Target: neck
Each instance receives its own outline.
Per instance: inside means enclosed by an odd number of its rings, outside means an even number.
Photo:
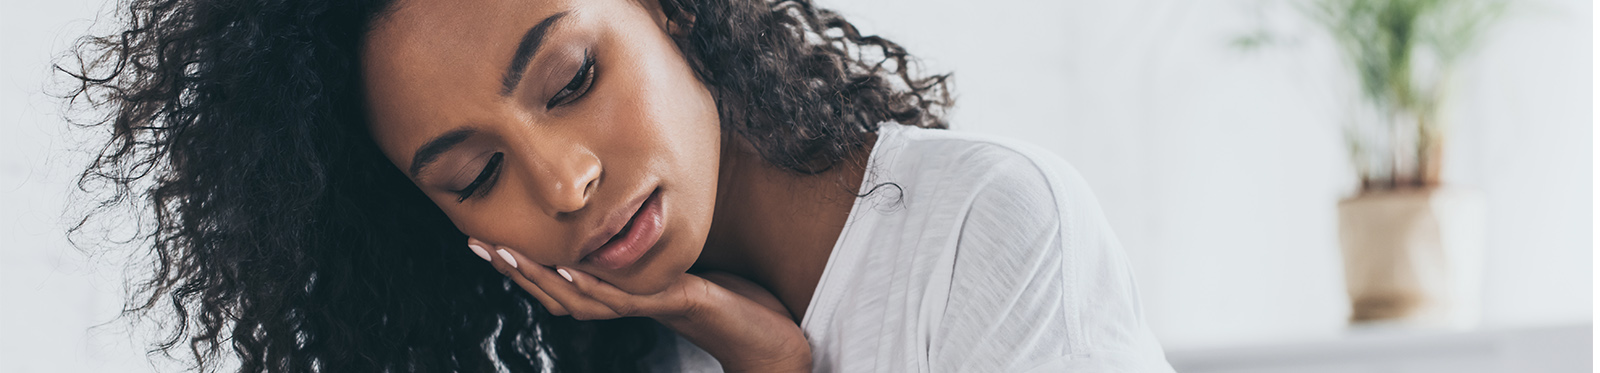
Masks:
[[[823,173],[807,175],[773,166],[760,157],[744,140],[735,135],[725,139],[718,179],[716,206],[707,241],[695,265],[695,269],[724,271],[743,277],[763,286],[783,302],[797,323],[803,317],[828,258],[848,216],[860,183],[870,146]]]

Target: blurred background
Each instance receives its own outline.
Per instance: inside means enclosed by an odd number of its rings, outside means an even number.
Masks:
[[[924,72],[953,72],[958,105],[950,117],[953,129],[1018,138],[1048,148],[1073,163],[1093,188],[1135,267],[1148,321],[1180,372],[1588,372],[1592,364],[1593,266],[1593,3],[1585,0],[1515,1],[1456,69],[1449,101],[1438,110],[1448,129],[1441,182],[1480,193],[1485,214],[1482,228],[1473,230],[1484,250],[1479,298],[1469,305],[1478,321],[1454,328],[1353,326],[1340,243],[1339,201],[1361,191],[1343,133],[1363,104],[1357,81],[1332,38],[1287,1],[1235,0],[988,0],[819,0],[819,5],[836,9],[864,30],[897,41],[922,60]],[[53,87],[49,63],[82,33],[111,23],[94,21],[111,6],[99,0],[5,1],[0,18],[0,234],[0,372],[166,371],[143,358],[143,339],[129,336],[129,327],[113,321],[121,305],[125,262],[118,255],[88,256],[70,246],[64,235],[72,179],[85,160],[81,138],[58,119],[60,103],[46,95]],[[1239,39],[1270,29],[1271,44],[1241,49]]]

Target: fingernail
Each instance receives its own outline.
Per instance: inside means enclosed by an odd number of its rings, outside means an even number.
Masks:
[[[486,261],[490,261],[491,259],[490,255],[487,250],[482,247],[478,245],[469,245],[469,247],[475,254],[481,258]]]
[[[497,251],[501,258],[503,259],[514,268],[519,267],[516,261],[510,254],[510,253],[503,249],[498,249]]]
[[[558,268],[557,270],[558,274],[559,274],[568,281],[572,283],[573,280],[572,276],[564,269]]]

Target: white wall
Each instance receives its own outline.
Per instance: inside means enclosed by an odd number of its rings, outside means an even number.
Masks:
[[[1137,267],[1150,321],[1169,349],[1325,337],[1340,333],[1346,313],[1336,240],[1334,203],[1353,189],[1337,134],[1349,87],[1325,41],[1308,36],[1300,44],[1246,54],[1227,47],[1229,38],[1256,27],[1255,0],[1074,0],[1045,2],[1021,0],[824,0],[867,29],[902,43],[935,71],[954,70],[960,101],[952,121],[957,129],[1013,136],[1046,146],[1075,164],[1093,186]],[[1591,2],[1579,0],[1552,0],[1524,6],[1463,72],[1447,181],[1486,192],[1490,204],[1489,263],[1484,309],[1486,327],[1504,327],[1586,321],[1592,312]],[[149,369],[117,325],[91,331],[87,328],[113,319],[120,303],[122,273],[117,258],[87,258],[67,245],[62,230],[70,180],[81,162],[56,117],[57,103],[41,94],[50,58],[84,30],[102,5],[96,0],[44,1],[6,0],[0,11],[0,188],[0,351],[0,369],[9,372],[135,371]]]
[[[1294,23],[1283,1],[1219,0],[1028,1],[889,0],[863,1],[822,0],[865,28],[903,44],[933,71],[954,70],[960,99],[953,120],[956,129],[1013,136],[1048,147],[1075,164],[1098,193],[1106,213],[1134,261],[1152,325],[1169,349],[1324,337],[1341,334],[1347,314],[1337,242],[1335,203],[1355,189],[1341,144],[1339,122],[1347,119],[1353,87],[1330,43],[1307,25]],[[1484,324],[1491,328],[1588,321],[1592,311],[1592,64],[1592,3],[1580,0],[1518,1],[1516,12],[1461,72],[1445,178],[1449,183],[1486,192],[1490,210]],[[1228,41],[1265,23],[1297,39],[1263,51],[1245,52],[1229,47]]]
[[[67,150],[74,148],[67,127],[58,120],[58,102],[43,94],[52,58],[91,25],[90,19],[100,10],[102,0],[6,1],[0,5],[0,104],[0,371],[20,373],[45,372],[130,372],[151,370],[143,356],[144,346],[131,342],[124,324],[109,324],[120,310],[123,289],[121,261],[112,256],[89,257],[67,244],[63,227],[69,222],[63,210],[75,173],[81,170],[83,155]]]

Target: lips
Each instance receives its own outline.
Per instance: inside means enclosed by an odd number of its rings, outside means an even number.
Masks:
[[[664,223],[660,189],[648,194],[643,201],[638,202],[638,207],[620,228],[616,228],[615,233],[609,236],[598,235],[590,239],[585,246],[585,255],[581,261],[591,263],[599,267],[611,270],[619,270],[634,264],[656,244],[662,233]]]

